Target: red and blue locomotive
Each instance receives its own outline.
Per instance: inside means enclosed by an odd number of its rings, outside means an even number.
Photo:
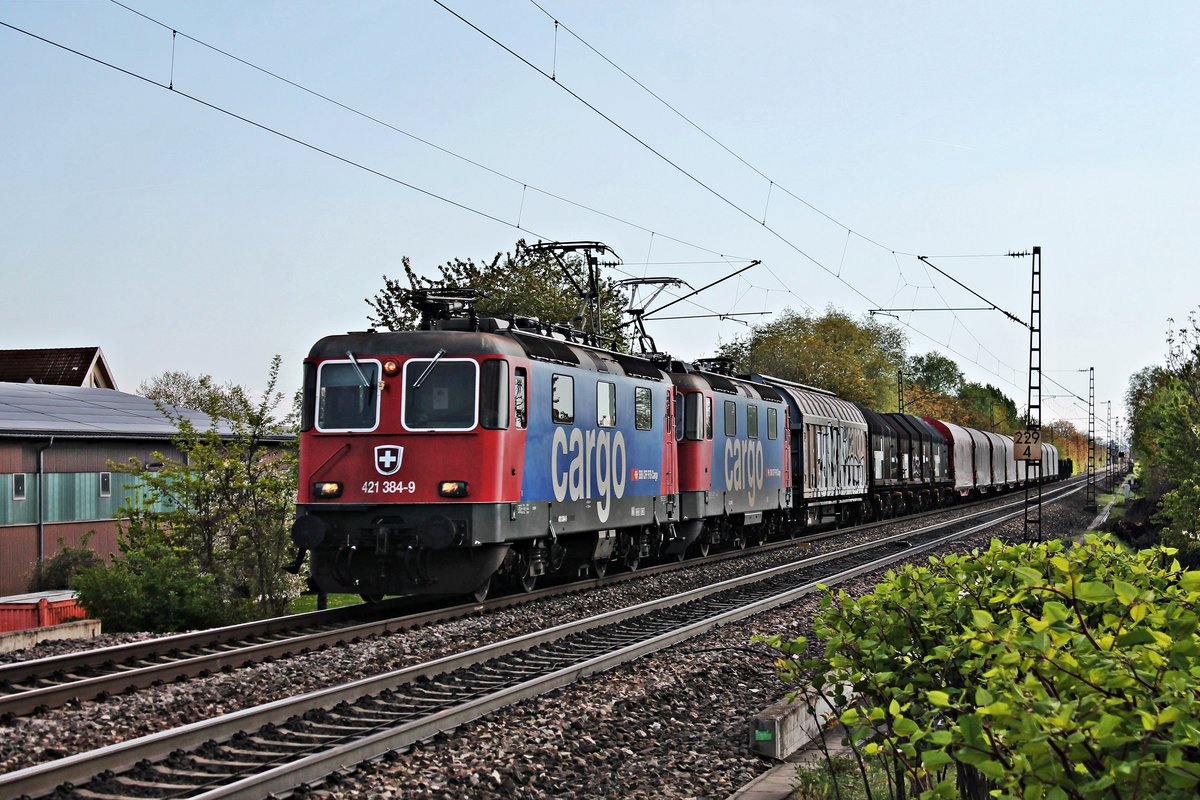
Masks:
[[[597,347],[575,331],[545,328],[534,320],[481,318],[473,312],[469,293],[422,294],[416,300],[424,316],[419,330],[389,333],[352,333],[320,339],[306,358],[299,475],[298,518],[292,533],[297,546],[312,553],[311,576],[318,589],[365,595],[486,593],[494,576],[529,590],[543,573],[603,574],[613,562],[635,569],[643,557],[666,555],[682,558],[688,546],[739,540],[747,526],[780,524],[787,509],[786,412],[777,394],[736,379],[709,374],[675,362],[634,357]],[[713,421],[713,402],[720,402],[720,415]]]

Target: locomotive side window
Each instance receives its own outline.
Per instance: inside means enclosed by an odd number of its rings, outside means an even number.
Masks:
[[[702,413],[705,401],[709,401],[699,392],[690,392],[684,396],[684,434],[687,439],[693,441],[698,441],[704,439],[704,420]]]
[[[646,387],[635,387],[634,391],[635,409],[635,425],[637,430],[651,430],[653,426],[652,401],[652,393],[650,389]]]
[[[411,430],[470,430],[476,426],[478,419],[477,387],[479,380],[479,364],[472,359],[449,359],[440,357],[432,359],[410,359],[404,365],[404,390],[402,400],[402,420],[405,428]]]
[[[713,437],[713,401],[711,397],[705,396],[704,401],[704,405],[705,413],[704,417],[705,421],[704,438],[710,441]]]
[[[564,375],[554,374],[552,378],[552,419],[554,423],[569,424],[574,422],[574,382],[572,377]]]
[[[724,401],[724,431],[726,436],[736,436],[737,430],[737,422],[736,405],[734,401],[730,400]]]
[[[525,429],[527,425],[527,369],[519,366],[515,369],[514,386],[514,399],[516,428]]]
[[[597,425],[601,427],[612,427],[616,425],[616,386],[612,383],[601,381],[597,383]]]
[[[489,429],[507,429],[509,425],[509,366],[507,361],[496,359],[491,359],[481,363],[481,386],[479,408],[479,415],[482,426]]]
[[[758,406],[753,404],[747,405],[747,434],[749,438],[759,438]]]
[[[768,439],[774,440],[778,438],[778,409],[768,406],[767,413]]]
[[[317,412],[316,427],[320,431],[372,430],[377,427],[379,414],[379,362],[358,359],[354,361],[328,361],[319,365],[317,379]]]

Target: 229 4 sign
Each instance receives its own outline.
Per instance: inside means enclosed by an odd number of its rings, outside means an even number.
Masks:
[[[1014,452],[1015,460],[1036,462],[1041,461],[1040,430],[1029,430],[1019,431],[1013,434]]]

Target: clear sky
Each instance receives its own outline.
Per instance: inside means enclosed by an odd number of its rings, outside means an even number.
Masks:
[[[283,389],[298,386],[301,360],[316,338],[366,326],[366,299],[409,258],[423,272],[452,257],[486,258],[521,239],[603,240],[623,258],[627,275],[674,275],[698,287],[758,258],[764,263],[670,313],[741,313],[836,306],[857,315],[871,308],[972,307],[982,303],[914,258],[921,254],[1008,312],[1029,319],[1030,259],[958,258],[1043,247],[1043,359],[1046,395],[1088,394],[1086,367],[1095,366],[1100,436],[1109,399],[1117,416],[1130,373],[1163,360],[1169,317],[1181,324],[1200,303],[1200,278],[1191,249],[1200,212],[1200,5],[1193,3],[866,3],[657,1],[442,0],[513,54],[433,2],[162,2],[4,2],[0,20],[163,85],[132,77],[0,26],[0,265],[0,347],[101,345],[124,391],[169,368],[260,387],[272,354],[284,356]],[[912,354],[935,350],[956,359],[969,379],[991,382],[1024,405],[1029,332],[995,312],[900,313]],[[732,320],[661,321],[650,329],[661,349],[692,359],[748,329]],[[1047,396],[1043,421],[1065,417],[1086,428],[1086,406]],[[184,93],[361,165],[353,166],[188,99]],[[390,125],[375,123],[223,55],[214,47]],[[696,125],[662,105],[617,68],[641,82]]]

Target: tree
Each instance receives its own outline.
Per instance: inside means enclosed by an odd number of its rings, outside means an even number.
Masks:
[[[784,311],[777,319],[752,329],[751,333],[719,347],[718,356],[732,359],[740,371],[764,374],[826,389],[846,400],[858,401],[878,409],[895,409],[895,376],[905,360],[905,338],[898,328],[882,324],[869,316],[858,321],[843,311],[830,307],[819,317],[791,310]]]
[[[1167,366],[1146,368],[1132,376],[1127,394],[1134,444],[1142,467],[1143,485],[1151,494],[1158,496],[1158,510],[1153,520],[1163,526],[1161,533],[1163,543],[1179,549],[1180,559],[1189,564],[1200,564],[1200,464],[1200,324],[1196,312],[1192,312],[1186,325],[1168,332]]]
[[[963,409],[967,416],[964,420],[950,420],[959,424],[983,430],[1011,433],[1026,426],[1018,418],[1017,405],[1000,390],[990,384],[985,385],[973,382],[967,382],[961,385],[958,395],[963,402]]]
[[[414,329],[419,322],[419,314],[408,302],[412,291],[425,288],[471,288],[483,293],[475,308],[483,315],[504,318],[517,316],[534,317],[545,323],[570,323],[577,328],[582,326],[583,302],[575,286],[587,286],[586,266],[579,257],[569,256],[565,259],[567,270],[575,280],[568,278],[559,262],[548,255],[528,252],[523,239],[516,243],[515,253],[499,253],[482,263],[456,258],[438,267],[440,277],[435,279],[416,274],[407,255],[402,260],[404,279],[394,279],[384,275],[384,288],[365,301],[372,309],[367,321],[371,326],[394,331]],[[624,290],[613,279],[602,279],[600,289],[601,326],[605,334],[619,330],[627,300]],[[626,345],[621,341],[619,349],[626,350]]]
[[[163,465],[153,470],[136,459],[118,467],[139,477],[144,489],[140,497],[121,512],[130,519],[124,535],[132,553],[165,546],[189,562],[198,576],[211,576],[223,597],[242,596],[262,614],[283,613],[298,589],[295,579],[283,572],[294,510],[296,475],[296,441],[289,423],[276,421],[273,414],[283,397],[276,389],[281,358],[277,355],[272,362],[265,392],[257,401],[242,387],[229,384],[215,391],[208,375],[198,379],[172,377],[173,384],[194,391],[190,396],[210,418],[210,424],[201,431],[173,407],[160,403],[160,409],[179,431],[170,440],[183,456],[179,461],[156,452],[153,457]]]
[[[964,382],[964,375],[954,360],[933,352],[922,355],[917,355],[910,358],[904,370],[906,380],[919,384],[927,390],[946,395],[956,394]]]

